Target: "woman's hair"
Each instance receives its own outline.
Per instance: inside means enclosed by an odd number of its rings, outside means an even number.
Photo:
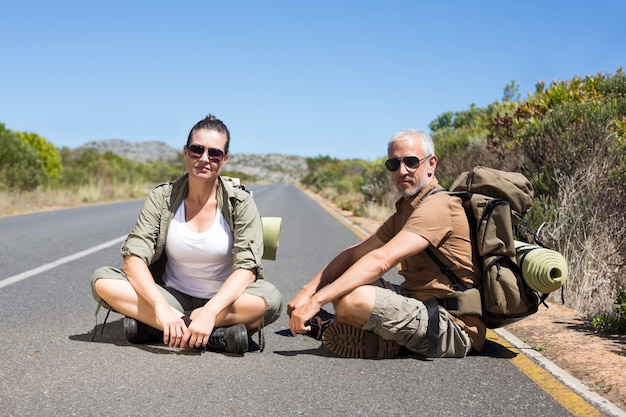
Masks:
[[[229,131],[227,127],[222,121],[218,119],[213,115],[209,114],[208,116],[196,123],[189,133],[186,145],[190,145],[192,137],[194,132],[204,129],[209,130],[213,130],[223,134],[226,136],[226,140],[225,149],[223,150],[225,154],[228,154],[230,139],[230,135]]]
[[[434,143],[430,135],[422,131],[415,129],[410,128],[398,132],[392,137],[388,143],[388,149],[392,144],[392,143],[398,140],[403,140],[408,138],[412,138],[420,140],[422,150],[425,154],[425,156],[434,155],[435,151]]]

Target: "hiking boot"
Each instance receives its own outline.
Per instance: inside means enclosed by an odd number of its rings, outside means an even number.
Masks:
[[[335,316],[328,312],[323,309],[321,309],[317,314],[305,323],[311,327],[310,331],[305,334],[317,340],[322,340],[322,334],[324,330],[333,324]]]
[[[394,341],[386,340],[371,331],[367,331],[345,324],[335,324],[328,327],[322,335],[322,342],[325,347],[332,352],[342,357],[351,358],[391,358],[397,356],[401,350],[401,346]]]
[[[214,329],[209,338],[206,348],[208,350],[219,352],[224,352],[242,354],[248,350],[248,333],[245,325],[240,323],[236,325],[227,327],[219,327]]]
[[[156,342],[163,339],[163,332],[141,322],[129,317],[125,317],[123,321],[124,333],[128,342],[134,344],[141,344],[153,342]]]

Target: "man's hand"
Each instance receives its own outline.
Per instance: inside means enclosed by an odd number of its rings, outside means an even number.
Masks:
[[[311,296],[305,288],[302,288],[298,294],[288,303],[287,308],[287,313],[290,317],[293,311],[305,304],[311,299]]]
[[[305,323],[317,314],[321,307],[313,298],[309,298],[308,302],[292,310],[290,316],[290,321],[289,325],[292,335],[304,334],[311,330],[311,327]]]

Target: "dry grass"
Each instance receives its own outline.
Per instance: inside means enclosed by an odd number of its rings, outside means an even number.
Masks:
[[[154,184],[141,184],[123,183],[114,185],[95,182],[88,185],[69,189],[40,189],[30,192],[14,192],[0,191],[0,216],[18,214],[59,208],[80,206],[80,205],[123,200],[145,197]]]
[[[382,223],[392,213],[395,202],[399,195],[392,190],[393,201],[385,196],[385,200],[390,200],[389,204],[383,205],[377,204],[373,202],[367,201],[363,193],[354,191],[341,193],[331,188],[327,188],[317,193],[334,204],[340,209],[348,211],[354,215],[370,219]]]
[[[613,190],[603,180],[606,167],[588,167],[585,171],[571,177],[561,179],[559,185],[559,201],[555,222],[544,229],[542,233],[547,239],[568,261],[570,269],[564,292],[565,304],[580,312],[585,318],[612,311],[618,292],[626,287],[624,272],[625,261],[624,257],[625,247],[626,225],[623,220],[624,202],[617,191]]]
[[[371,203],[365,204],[363,216],[364,217],[371,219],[377,222],[381,223],[387,219],[391,214],[393,210],[390,208],[394,206],[384,207],[377,204]]]

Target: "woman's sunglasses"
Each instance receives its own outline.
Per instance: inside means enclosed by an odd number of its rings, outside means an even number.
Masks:
[[[208,155],[209,160],[217,163],[221,163],[225,157],[225,153],[221,150],[216,148],[206,148],[201,145],[193,144],[187,146],[188,154],[192,159],[200,159],[205,152],[206,151]]]
[[[421,158],[414,156],[409,156],[402,158],[391,158],[385,161],[385,166],[389,171],[393,172],[399,169],[401,163],[404,163],[407,168],[411,170],[416,170],[419,166],[422,161],[430,157],[431,155]]]

